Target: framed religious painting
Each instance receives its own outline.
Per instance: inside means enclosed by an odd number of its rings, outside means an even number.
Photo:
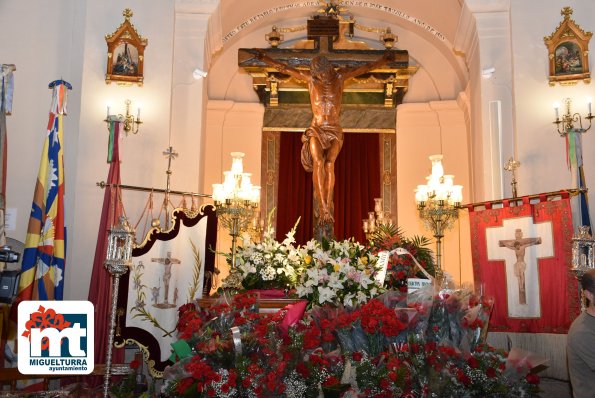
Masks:
[[[123,11],[124,21],[113,33],[105,37],[108,49],[107,58],[106,83],[116,82],[117,84],[126,85],[135,84],[142,85],[144,80],[143,70],[144,60],[144,50],[148,43],[147,39],[139,35],[136,29],[129,19],[133,16],[132,11],[128,8]]]
[[[545,44],[548,49],[549,73],[549,83],[552,87],[557,83],[564,85],[571,85],[575,84],[580,80],[586,83],[590,83],[590,76],[588,56],[589,52],[588,48],[589,42],[592,36],[592,32],[586,32],[577,25],[570,17],[573,12],[572,7],[564,7],[561,11],[563,19],[555,31],[549,36],[544,37]]]

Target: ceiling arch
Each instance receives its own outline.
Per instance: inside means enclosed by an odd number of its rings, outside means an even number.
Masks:
[[[405,97],[404,102],[426,102],[432,100],[454,99],[467,85],[468,75],[463,59],[453,51],[453,44],[462,8],[458,0],[422,0],[414,2],[401,0],[383,1],[344,0],[349,15],[353,15],[357,24],[383,29],[389,26],[399,39],[396,48],[408,50],[412,64],[420,67],[419,71],[411,78],[409,92]],[[320,8],[320,2],[313,0],[274,1],[270,0],[249,1],[221,0],[221,33],[223,37],[223,47],[214,57],[211,64],[208,91],[209,98],[245,102],[256,102],[257,97],[253,90],[250,77],[237,69],[237,49],[269,46],[264,37],[274,25],[281,27],[295,27],[306,24],[306,20]],[[380,44],[378,33],[355,30],[356,39]],[[286,42],[302,38],[306,35],[303,31],[284,33]]]

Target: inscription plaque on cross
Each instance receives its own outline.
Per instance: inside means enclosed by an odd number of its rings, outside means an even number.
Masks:
[[[553,231],[551,222],[539,223],[535,224],[532,217],[504,219],[502,227],[494,227],[486,228],[486,244],[488,261],[504,261],[505,267],[508,316],[512,318],[537,318],[541,316],[539,273],[538,260],[553,256]]]

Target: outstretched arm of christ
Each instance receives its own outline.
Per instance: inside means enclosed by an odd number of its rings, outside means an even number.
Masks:
[[[499,247],[506,247],[511,249],[515,249],[514,244],[517,241],[513,240],[502,240],[500,241],[499,242]]]
[[[256,52],[256,58],[275,68],[280,72],[291,76],[299,80],[306,81],[309,79],[309,74],[305,71],[301,71],[286,64],[280,62],[271,58],[265,54],[262,50],[258,49],[254,49]]]
[[[344,80],[348,80],[350,78],[355,77],[368,72],[372,70],[385,65],[395,60],[395,53],[388,49],[384,54],[379,60],[362,65],[358,67],[352,68],[342,68],[337,71],[340,73]]]

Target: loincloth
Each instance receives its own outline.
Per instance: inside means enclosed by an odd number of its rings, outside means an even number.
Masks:
[[[310,138],[315,137],[320,143],[323,150],[327,150],[331,147],[332,141],[336,140],[342,145],[344,139],[342,130],[340,126],[311,126],[307,128],[302,136],[301,140],[303,144],[301,151],[301,162],[304,168],[308,172],[312,172],[313,168],[313,161],[310,149],[310,145],[309,142]]]

